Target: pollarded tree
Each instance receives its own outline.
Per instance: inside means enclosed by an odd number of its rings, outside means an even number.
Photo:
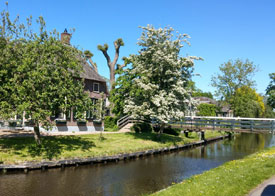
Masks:
[[[252,62],[248,60],[244,61],[238,59],[234,61],[230,60],[219,67],[220,71],[220,74],[216,74],[215,76],[212,76],[212,81],[211,85],[217,89],[216,91],[216,95],[222,97],[225,101],[229,102],[232,97],[237,89],[243,86],[253,87],[255,85],[255,81],[252,79],[254,75],[257,70],[257,66]]]
[[[138,55],[132,55],[126,60],[132,64],[132,68],[129,74],[136,76],[133,80],[132,85],[132,89],[140,89],[140,91],[133,91],[126,100],[124,112],[130,114],[135,118],[143,118],[157,121],[161,128],[160,134],[162,133],[164,126],[170,120],[174,120],[182,118],[187,109],[190,107],[191,93],[186,88],[186,84],[192,71],[193,63],[193,59],[200,59],[196,57],[181,57],[180,52],[184,42],[187,43],[188,34],[177,34],[177,37],[173,36],[173,28],[156,29],[152,26],[148,25],[147,27],[141,27],[143,31],[138,43],[141,48]]]
[[[103,54],[105,57],[107,61],[107,64],[109,68],[110,74],[110,89],[112,90],[114,88],[115,78],[115,71],[125,65],[120,66],[118,65],[117,64],[117,60],[118,62],[120,47],[125,45],[122,39],[120,38],[114,42],[115,52],[115,56],[112,62],[111,59],[109,55],[108,54],[108,48],[109,48],[108,44],[104,44],[102,47],[102,45],[98,45],[98,50],[100,50]],[[117,65],[117,67],[115,66]]]
[[[86,60],[88,60],[92,67],[96,72],[98,72],[97,65],[92,59],[92,57],[95,55],[88,50],[85,50],[84,53]]]
[[[45,31],[45,22],[41,16],[37,21],[40,28],[39,33],[33,33],[31,19],[28,19],[27,26],[19,23],[10,21],[8,13],[4,11],[1,16],[0,35],[1,44],[0,48],[1,52],[0,61],[0,74],[1,82],[0,91],[1,95],[0,100],[0,116],[7,119],[16,113],[22,115],[24,113],[31,118],[34,123],[34,135],[37,143],[41,144],[39,127],[42,126],[46,127],[51,126],[50,116],[54,115],[56,111],[65,112],[73,108],[77,108],[76,118],[83,118],[83,113],[90,105],[90,100],[84,90],[84,82],[80,78],[80,74],[83,69],[80,58],[82,55],[78,50],[71,46],[66,45],[59,40],[58,33]]]

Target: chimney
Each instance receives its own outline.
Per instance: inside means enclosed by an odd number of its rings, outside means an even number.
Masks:
[[[65,44],[70,45],[71,34],[67,32],[67,31],[66,27],[63,33],[61,33],[61,42]]]

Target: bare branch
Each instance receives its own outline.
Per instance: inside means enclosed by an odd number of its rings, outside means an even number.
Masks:
[[[90,57],[89,59],[88,59],[90,64],[93,66],[94,70],[98,73],[97,64],[95,62],[94,63]]]
[[[107,61],[108,67],[111,68],[111,61],[110,57],[107,52],[108,48],[108,45],[106,44],[103,45],[105,46],[99,45],[97,46],[98,50],[100,50],[103,54],[105,57]]]
[[[120,46],[124,46],[124,43],[122,39],[120,38],[118,39],[114,42],[115,50],[115,55],[114,59],[112,63],[113,66],[115,66],[118,60],[119,56],[119,52]]]

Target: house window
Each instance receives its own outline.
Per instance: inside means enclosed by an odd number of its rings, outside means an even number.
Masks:
[[[95,92],[99,92],[99,83],[94,83],[93,86],[93,91]]]
[[[92,110],[88,110],[87,112],[86,110],[86,119],[88,120],[93,118],[93,111]]]
[[[70,120],[71,116],[71,109],[67,109],[66,112],[66,119],[69,120]]]

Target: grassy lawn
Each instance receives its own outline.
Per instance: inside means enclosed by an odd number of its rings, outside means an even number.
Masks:
[[[118,129],[108,128],[105,127],[104,130],[104,132],[118,132]]]
[[[175,136],[163,134],[159,140],[156,133],[117,133],[115,134],[104,134],[104,139],[100,140],[98,134],[71,136],[52,136],[42,137],[42,147],[38,148],[32,137],[2,138],[0,138],[0,162],[4,162],[6,164],[18,163],[26,161],[56,160],[62,159],[73,158],[95,157],[102,156],[113,155],[121,153],[126,153],[140,151],[150,149],[166,147],[174,145],[184,144],[196,141],[200,140],[199,139],[196,133],[192,133],[189,138],[184,137],[183,135]],[[218,132],[210,132],[210,131],[205,133],[207,138],[222,135]]]
[[[275,147],[272,148],[268,149],[252,155],[240,160],[231,161],[223,165],[216,168],[203,173],[203,174],[194,176],[186,180],[181,183],[174,185],[165,190],[156,193],[151,196],[199,196],[203,195],[216,196],[243,196],[250,192],[254,188],[260,183],[274,175],[275,175]]]

